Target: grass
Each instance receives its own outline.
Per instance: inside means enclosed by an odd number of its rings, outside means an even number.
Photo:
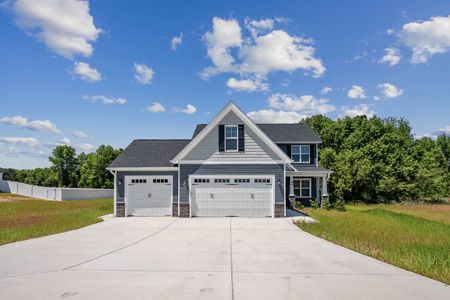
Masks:
[[[100,216],[112,213],[113,209],[113,200],[109,199],[64,201],[51,201],[39,200],[10,194],[0,193],[0,245],[22,240],[58,233],[83,227],[101,221]]]
[[[310,224],[303,223],[297,224],[300,228],[310,233],[353,250],[425,276],[450,284],[450,216],[448,212],[449,206],[445,205],[352,205],[347,207],[347,212],[308,209],[304,211],[320,223]]]

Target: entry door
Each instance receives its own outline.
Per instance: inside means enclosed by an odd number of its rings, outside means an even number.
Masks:
[[[127,189],[125,194],[126,200],[126,207],[127,215],[138,216],[171,216],[172,188],[172,176],[127,176],[126,180],[127,184]]]
[[[262,176],[257,178],[253,177],[219,178],[220,177],[196,178],[191,179],[192,188],[191,189],[191,212],[193,216],[206,217],[230,216],[253,217],[268,217],[272,216],[274,198],[273,181],[272,177],[266,177]]]

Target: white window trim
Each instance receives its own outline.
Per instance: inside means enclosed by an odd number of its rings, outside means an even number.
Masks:
[[[225,125],[224,128],[224,148],[225,152],[238,152],[239,148],[239,130],[238,125]],[[226,134],[227,128],[236,128],[236,137],[227,137]],[[227,140],[236,140],[236,149],[227,149]]]
[[[300,183],[300,187],[296,189],[298,190],[299,189],[300,191],[299,196],[295,195],[295,197],[300,198],[311,198],[312,196],[312,182],[311,178],[295,178],[292,180],[297,181],[301,182]],[[308,181],[309,183],[309,192],[308,196],[302,196],[302,181]],[[295,193],[296,188],[293,188],[294,195]]]
[[[291,159],[292,159],[294,163],[299,163],[306,164],[310,163],[311,149],[310,145],[298,144],[294,145],[291,145]],[[303,153],[302,152],[302,148],[303,146],[307,146],[309,150],[308,151],[308,161],[302,161],[302,157]],[[294,147],[299,147],[299,154],[298,152],[299,157],[299,161],[297,161],[293,160],[293,155],[292,148]]]

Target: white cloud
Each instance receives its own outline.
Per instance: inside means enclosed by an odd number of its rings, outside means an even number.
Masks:
[[[402,95],[404,91],[403,89],[399,89],[399,88],[389,83],[380,83],[382,84],[378,84],[378,89],[379,87],[380,92],[384,98],[395,98]],[[377,100],[379,99],[374,99]]]
[[[317,99],[310,95],[306,95],[298,96],[290,94],[285,94],[277,93],[272,95],[268,98],[269,106],[274,109],[284,110],[289,111],[300,111],[304,114],[325,114],[334,110],[335,110],[335,106],[328,104],[329,100],[321,98],[322,99]]]
[[[91,151],[95,150],[95,146],[91,144],[86,143],[80,144],[73,143],[69,138],[65,137],[61,139],[56,143],[47,143],[46,146],[52,148],[58,146],[64,145],[73,147],[74,148],[78,151],[85,152],[93,152]]]
[[[166,110],[164,106],[159,102],[153,102],[152,104],[146,107],[146,110],[149,112],[155,113],[164,112]]]
[[[179,33],[181,34],[178,36],[173,37],[171,41],[171,49],[172,51],[176,51],[179,45],[181,45],[183,41],[183,33]]]
[[[147,85],[151,84],[154,74],[154,73],[153,69],[152,69],[147,66],[143,64],[141,64],[135,63],[134,66],[135,74],[134,78],[139,82],[145,85]]]
[[[283,87],[287,87],[290,86],[290,83],[289,79],[283,79],[281,83],[280,83]]]
[[[207,47],[207,55],[211,60],[213,65],[204,69],[201,76],[206,79],[217,74],[224,73],[233,73],[238,74],[245,79],[249,77],[253,79],[266,80],[269,73],[278,71],[291,72],[298,70],[302,70],[312,73],[314,77],[320,77],[326,70],[320,59],[314,58],[315,48],[311,46],[311,39],[306,39],[296,36],[292,36],[283,30],[272,30],[274,25],[273,20],[269,19],[257,20],[246,20],[246,26],[250,29],[251,35],[243,36],[241,27],[235,19],[226,20],[218,17],[213,17],[213,31],[206,32],[203,38]]]
[[[362,116],[364,115],[368,117],[368,118],[372,118],[374,116],[375,112],[369,109],[368,105],[366,104],[358,104],[360,105],[350,106],[344,106],[341,108],[341,112],[340,117],[346,116],[353,117],[358,116]]]
[[[69,145],[73,142],[69,139],[70,138],[65,137],[58,141],[60,144]]]
[[[196,112],[197,110],[198,109],[194,106],[190,104],[187,104],[185,108],[181,109],[177,108],[174,108],[174,112],[178,112],[186,114],[192,114]]]
[[[393,35],[395,32],[395,30],[393,29],[387,29],[386,32],[387,35]]]
[[[246,114],[255,122],[258,123],[297,123],[309,116],[298,112],[292,111],[276,111],[272,109],[264,109],[257,111],[252,111]]]
[[[82,62],[75,62],[72,71],[74,74],[79,75],[81,79],[88,81],[94,82],[102,80],[102,76],[100,72],[94,68],[90,67],[90,65],[86,63]]]
[[[28,137],[0,137],[0,142],[7,144],[12,144],[19,145],[31,148],[35,148],[39,146],[39,142],[36,138]]]
[[[226,84],[227,86],[228,87],[237,91],[245,91],[249,92],[258,91],[266,91],[270,88],[268,83],[264,83],[259,80],[244,79],[240,80],[233,78],[229,78]]]
[[[431,17],[428,21],[419,22],[421,21],[406,23],[398,34],[401,42],[412,50],[411,63],[425,63],[434,55],[448,52],[450,48],[450,15],[446,16],[441,16]]]
[[[61,131],[57,127],[57,126],[48,120],[38,120],[28,121],[28,119],[22,116],[15,116],[11,117],[4,117],[0,119],[0,122],[11,126],[15,126],[15,127],[28,129],[33,131],[46,132],[55,134],[59,134]]]
[[[324,86],[321,91],[320,93],[323,95],[329,94],[329,93],[333,91],[333,89],[332,88],[328,86]]]
[[[362,99],[367,98],[365,89],[362,87],[357,85],[353,85],[351,89],[348,91],[347,96],[351,99]]]
[[[398,64],[401,58],[399,49],[395,48],[386,48],[385,50],[384,48],[385,54],[378,62],[382,64],[384,63],[388,63],[391,66]]]
[[[92,102],[97,102],[99,101],[103,103],[104,104],[115,104],[122,105],[128,102],[127,101],[125,98],[117,97],[119,98],[111,98],[101,95],[96,95],[90,96],[86,95],[82,97],[84,98],[82,99],[88,100]]]
[[[91,55],[93,51],[91,43],[95,41],[102,31],[94,25],[94,19],[90,13],[88,1],[68,0],[17,0],[12,6],[12,10],[15,16],[16,24],[28,33],[34,35],[48,47],[51,51],[70,59],[77,55],[81,55],[87,57]]]
[[[77,138],[86,138],[90,136],[87,133],[80,130],[76,130],[74,131],[73,131],[72,135]]]
[[[91,144],[86,143],[84,144],[79,144],[73,145],[75,149],[76,149],[83,152],[91,152],[95,150],[95,146]]]

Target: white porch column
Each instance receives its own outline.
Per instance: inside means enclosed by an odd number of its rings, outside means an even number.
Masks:
[[[294,196],[294,181],[293,176],[290,176],[289,194],[289,196]]]
[[[316,181],[316,197],[317,203],[320,203],[320,177],[315,177]]]
[[[327,184],[327,176],[323,176],[322,179],[322,197],[328,197]]]

